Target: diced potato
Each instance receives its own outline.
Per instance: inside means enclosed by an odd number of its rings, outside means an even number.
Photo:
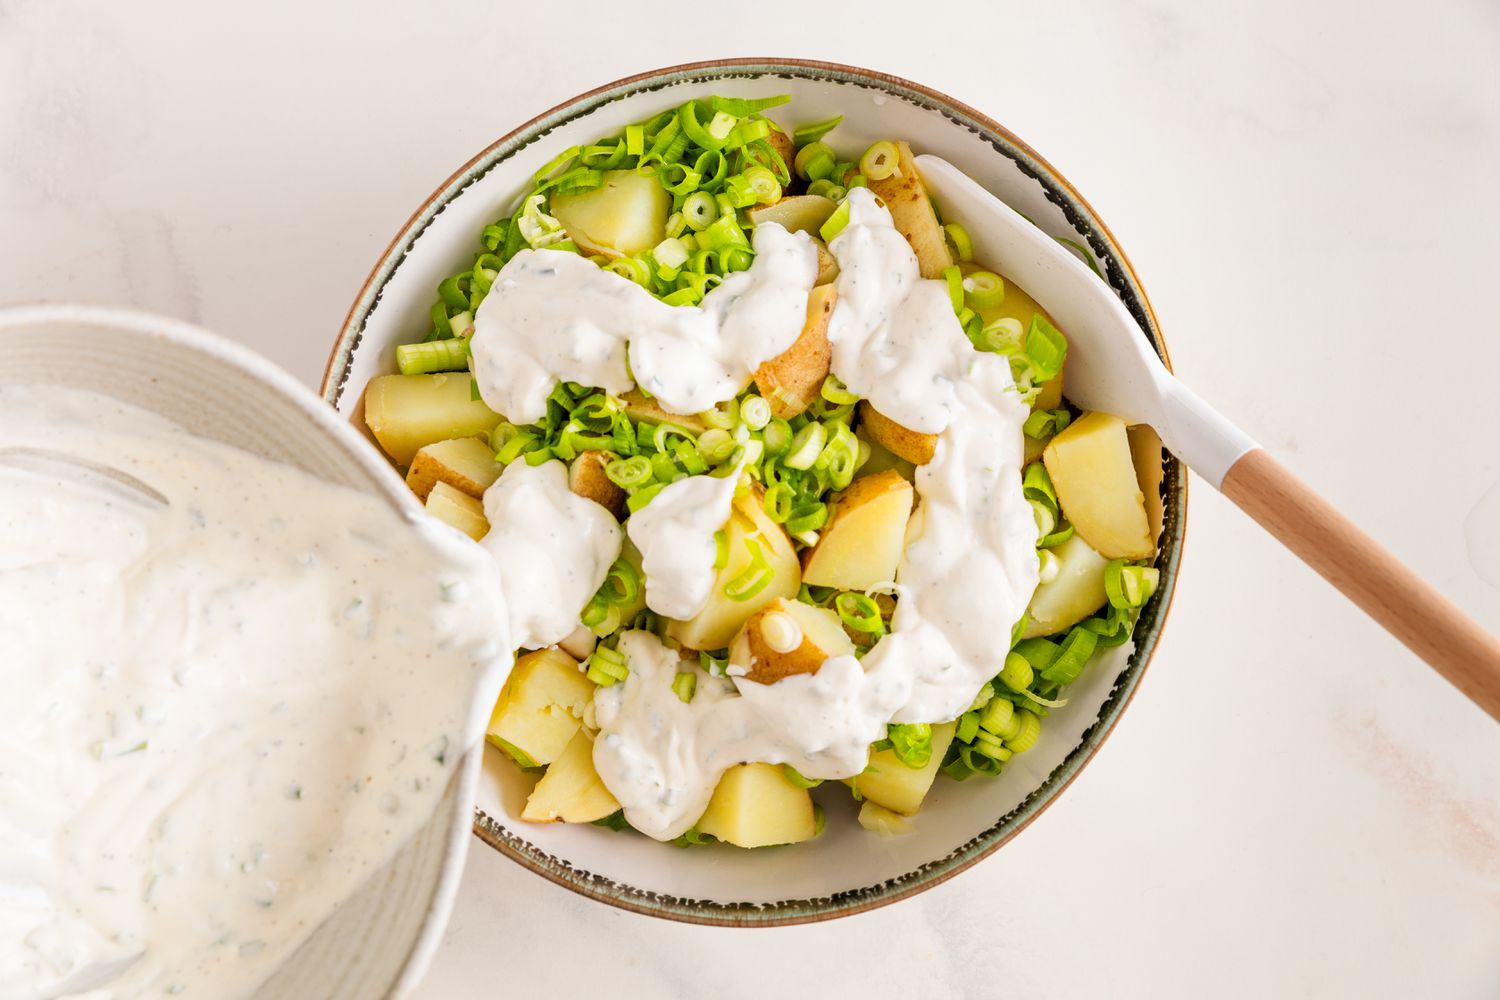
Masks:
[[[1092,549],[1080,535],[1075,533],[1072,537],[1049,550],[1059,562],[1058,572],[1051,581],[1040,584],[1033,595],[1028,608],[1029,620],[1022,638],[1050,635],[1069,628],[1092,614],[1106,603],[1107,599],[1104,583],[1104,572],[1110,561]]]
[[[918,259],[921,276],[925,278],[939,278],[945,268],[953,265],[954,260],[931,202],[918,174],[910,146],[905,141],[897,143],[900,153],[899,172],[879,181],[870,180],[869,188],[886,203],[896,227],[909,242]]]
[[[646,395],[638,389],[632,389],[620,397],[624,414],[635,421],[643,421],[655,424],[668,423],[679,425],[695,434],[701,434],[708,427],[697,414],[681,415],[669,413],[652,397]]]
[[[722,776],[705,812],[697,824],[697,829],[724,842],[745,848],[752,848],[790,844],[811,840],[817,833],[816,813],[810,794],[789,781],[780,765],[749,763],[731,767]]]
[[[585,251],[615,257],[632,255],[656,246],[665,237],[665,224],[671,209],[671,197],[656,177],[627,170],[606,171],[600,188],[577,194],[554,194],[550,201],[551,214],[559,221],[572,239]]]
[[[598,644],[593,632],[587,627],[580,624],[574,631],[557,643],[558,647],[575,659],[581,661],[587,658]]]
[[[790,420],[803,412],[818,398],[821,386],[830,369],[831,345],[827,337],[827,328],[835,304],[836,292],[834,285],[814,287],[809,295],[805,324],[799,336],[786,351],[759,366],[753,377],[759,393],[766,398],[775,416]]]
[[[420,449],[413,458],[406,479],[407,484],[414,494],[425,500],[435,484],[441,481],[474,498],[481,498],[487,488],[498,479],[503,467],[494,460],[494,452],[485,438],[469,437],[436,442]]]
[[[949,722],[932,726],[932,754],[927,764],[920,768],[911,768],[900,761],[892,750],[881,750],[872,754],[865,771],[845,783],[856,789],[862,798],[897,813],[911,815],[917,812],[933,782],[954,735],[956,724]]]
[[[725,527],[728,543],[728,557],[725,565],[717,573],[708,602],[699,614],[687,621],[671,621],[667,634],[684,647],[697,650],[716,650],[726,647],[748,619],[777,598],[793,598],[801,585],[800,565],[790,540],[781,526],[772,521],[764,511],[762,490],[757,485],[734,499],[730,519]],[[754,540],[774,573],[769,584],[748,600],[735,600],[725,595],[725,587],[753,564],[748,545]]]
[[[624,516],[627,496],[624,490],[606,476],[604,468],[615,457],[609,453],[598,451],[583,451],[569,465],[569,488],[575,494],[594,501],[607,510],[618,519]]]
[[[1149,533],[1143,497],[1136,475],[1124,422],[1113,415],[1091,411],[1075,421],[1053,438],[1042,455],[1065,517],[1092,547],[1108,558],[1140,559],[1150,556],[1156,549]]]
[[[584,709],[592,699],[595,686],[572,657],[556,647],[530,652],[519,658],[501,692],[486,730],[486,739],[526,767],[549,764],[556,760],[580,729]]]
[[[633,601],[623,605],[611,605],[604,619],[592,627],[593,635],[602,638],[610,634],[634,618],[645,606],[646,597],[645,578],[642,566],[643,559],[638,547],[626,536],[622,541],[620,556],[634,567],[642,583]]]
[[[804,551],[802,580],[809,585],[835,587],[842,590],[861,591],[892,581],[903,551],[907,525],[913,506],[914,492],[912,484],[893,469],[856,479],[849,487],[833,496],[831,516],[816,545]]]
[[[765,139],[780,157],[789,176],[793,175],[793,163],[795,156],[795,145],[792,135],[773,123],[772,129]]]
[[[594,767],[592,756],[593,740],[582,728],[572,738],[560,755],[550,765],[528,798],[520,818],[526,821],[542,823],[550,822],[589,823],[614,813],[621,806],[605,786]]]
[[[436,482],[427,493],[425,508],[429,514],[478,541],[488,533],[490,526],[485,516],[481,501],[443,482]]]
[[[862,427],[856,431],[856,436],[862,439],[870,447],[869,456],[864,464],[860,466],[857,474],[860,478],[889,470],[893,470],[909,481],[914,481],[916,467],[912,462],[897,455],[881,444],[871,439],[865,429]]]
[[[872,442],[878,443],[898,456],[917,465],[923,465],[932,460],[937,441],[937,435],[913,431],[883,415],[866,400],[861,400],[857,409],[861,429]]]
[[[908,817],[881,806],[872,800],[866,799],[861,805],[858,815],[858,821],[861,827],[867,831],[883,837],[901,836],[912,831],[912,823]]]
[[[808,195],[804,194],[785,198],[773,205],[756,207],[749,210],[749,217],[752,225],[760,225],[766,222],[776,222],[791,232],[802,231],[816,238],[821,228],[836,209],[836,204],[829,198],[819,195]]]
[[[839,275],[839,264],[821,239],[814,239],[814,247],[817,253],[817,272],[814,283],[816,287],[831,284]]]
[[[841,655],[854,655],[855,650],[837,614],[826,608],[815,607],[796,600],[777,599],[749,619],[730,647],[730,664],[745,669],[744,678],[768,685],[792,674],[816,673],[828,658]]]
[[[420,448],[436,442],[487,434],[500,422],[500,416],[472,396],[472,374],[465,372],[452,373],[378,376],[367,385],[364,401],[366,423],[383,450],[400,466],[409,465]]]
[[[1001,318],[1013,319],[1020,323],[1024,338],[1029,333],[1033,317],[1039,313],[1053,326],[1058,327],[1051,317],[1026,290],[1002,275],[1005,285],[1004,300],[998,305],[978,309],[979,316],[987,324]],[[1061,407],[1066,363],[1056,377],[1042,384],[1040,392],[1033,402],[1033,409],[1055,409]],[[964,274],[979,270],[995,270],[978,263],[966,262],[959,265]]]
[[[1137,480],[1143,494],[1150,535],[1153,542],[1159,541],[1164,521],[1164,502],[1160,491],[1165,475],[1165,467],[1162,454],[1163,446],[1161,439],[1151,427],[1145,424],[1128,427],[1127,433]]]

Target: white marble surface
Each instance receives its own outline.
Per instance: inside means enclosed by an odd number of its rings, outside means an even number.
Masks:
[[[1495,293],[1500,204],[1500,8],[1491,0],[1458,0],[1416,8],[1392,1],[1242,4],[1155,0],[926,6],[885,31],[871,15],[841,27],[837,7],[766,1],[747,7],[771,27],[753,32],[697,3],[664,22],[654,8],[565,4],[582,26],[571,30],[544,6],[461,3],[76,3],[69,0],[0,0],[0,303],[62,299],[141,306],[192,319],[250,343],[312,384],[360,280],[410,210],[459,163],[515,124],[576,92],[634,71],[698,57],[770,53],[858,62],[926,82],[990,112],[1047,155],[1090,199],[1129,250],[1153,297],[1182,375],[1482,620],[1500,630],[1500,566],[1483,581],[1466,549],[1465,520],[1500,479],[1500,300]],[[615,996],[1451,997],[1500,997],[1500,730],[1198,483],[1174,619],[1137,700],[1102,753],[1063,798],[996,858],[911,902],[833,924],[752,933],[678,926],[606,909],[544,882],[476,844],[455,919],[421,997],[574,995],[595,987]],[[1500,538],[1500,500],[1470,530]]]

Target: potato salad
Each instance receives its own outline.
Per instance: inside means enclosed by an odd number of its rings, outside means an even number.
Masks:
[[[633,830],[663,842],[768,847],[817,838],[827,808],[849,804],[867,831],[904,833],[937,780],[992,776],[1037,743],[1049,712],[1066,711],[1067,691],[1099,650],[1125,643],[1158,582],[1160,441],[1110,414],[1079,411],[1065,399],[1068,339],[1038,302],[984,261],[959,219],[945,219],[924,188],[911,148],[897,136],[857,147],[839,140],[839,118],[794,127],[786,99],[712,96],[683,103],[588,145],[559,150],[497,222],[483,229],[472,265],[440,283],[428,326],[395,350],[394,369],[367,385],[364,412],[370,431],[433,515],[474,539],[493,556],[518,659],[487,726],[491,745],[538,778],[521,818]]]

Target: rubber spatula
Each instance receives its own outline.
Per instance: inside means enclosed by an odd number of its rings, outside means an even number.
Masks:
[[[1104,411],[1157,430],[1166,447],[1495,719],[1500,722],[1500,641],[1269,455],[1255,441],[1169,373],[1114,292],[1073,255],[947,161],[929,154],[915,158],[921,177],[946,214],[962,221],[985,260],[993,262],[1047,308],[1071,340],[1066,377],[1066,396],[1082,409]]]

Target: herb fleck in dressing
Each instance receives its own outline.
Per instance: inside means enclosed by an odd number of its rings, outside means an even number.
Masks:
[[[0,701],[0,996],[246,997],[428,819],[466,747],[474,745],[512,649],[493,567],[469,542],[429,522],[412,523],[380,500],[192,434],[173,423],[103,396],[50,387],[0,389],[0,449],[43,450],[118,469],[166,498],[151,501],[106,476],[77,475],[66,462],[0,465],[0,644],[7,693]]]

